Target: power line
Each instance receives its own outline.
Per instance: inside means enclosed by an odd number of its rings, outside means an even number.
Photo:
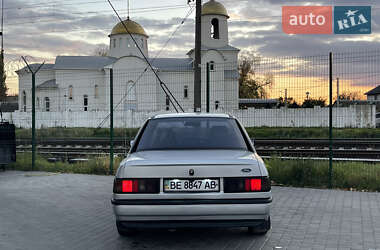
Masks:
[[[165,6],[156,6],[139,8],[129,9],[134,13],[142,13],[150,11],[159,10],[168,10],[180,8],[186,8],[189,6],[185,5],[167,5]],[[96,11],[75,12],[67,12],[59,11],[59,13],[61,13],[69,15],[78,15],[82,16],[86,14],[96,14],[108,12],[112,13],[113,12],[107,9],[100,9]],[[56,12],[52,14],[43,15],[31,16],[19,16],[12,18],[6,18],[6,20],[23,19],[28,19],[45,17],[56,16]],[[121,13],[128,12],[128,10],[126,9],[120,9],[119,12]]]
[[[8,7],[4,8],[4,10],[11,9],[26,9],[39,7],[44,8],[50,7],[65,6],[69,6],[73,5],[77,6],[80,5],[84,5],[96,3],[104,3],[104,0],[98,0],[96,1],[90,1],[78,3],[79,2],[73,3],[62,3],[62,1],[57,1],[52,4],[44,4],[30,5],[19,7]],[[116,1],[121,2],[125,0],[113,0]],[[58,3],[56,2],[60,2],[62,4],[54,4],[54,3]]]
[[[46,18],[52,17],[56,17],[45,20],[28,21],[22,22],[10,23],[6,23],[7,26],[14,26],[24,24],[40,23],[44,23],[48,22],[57,21],[57,20],[56,16],[52,15],[48,16],[40,16],[43,17],[48,17]],[[135,13],[148,13],[161,11],[165,11],[177,9],[183,9],[187,7],[175,7],[171,8],[159,9],[145,10],[137,12],[132,12]],[[80,17],[71,19],[68,20],[67,17],[63,17],[63,18],[64,19],[59,22],[63,22],[67,21],[70,22],[74,20],[83,20],[83,16]],[[95,16],[97,15],[93,15],[89,16],[85,16],[85,17],[90,18]],[[98,12],[101,13],[103,12]]]

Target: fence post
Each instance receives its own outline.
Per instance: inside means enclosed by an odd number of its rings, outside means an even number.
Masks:
[[[210,111],[210,65],[207,61],[206,68],[206,72],[207,70],[206,77],[206,112],[209,113]]]
[[[114,150],[113,145],[114,147],[113,135],[114,137],[113,124],[113,70],[111,67],[110,72],[110,165],[109,174],[112,175],[113,173],[113,166]]]
[[[35,128],[35,72],[32,72],[32,172],[35,168],[36,154],[36,147]]]
[[[35,79],[36,73],[42,68],[45,63],[45,62],[39,65],[39,67],[34,72],[28,63],[25,57],[21,56],[23,57],[21,57],[27,66],[29,70],[32,74],[32,171],[33,171],[35,167],[36,153],[36,148],[35,129]]]
[[[333,54],[331,51],[329,54],[329,167],[328,180],[328,184],[329,188],[332,188],[332,167],[333,157],[333,137],[332,130],[333,126],[332,121],[332,108],[333,88]]]

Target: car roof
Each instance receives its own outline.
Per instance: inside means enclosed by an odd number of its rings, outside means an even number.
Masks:
[[[212,118],[233,118],[230,115],[222,113],[171,113],[169,114],[161,114],[153,116],[152,119],[171,118],[178,118],[193,117]]]

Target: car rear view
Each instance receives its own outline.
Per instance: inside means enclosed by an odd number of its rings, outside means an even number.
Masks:
[[[248,227],[250,232],[259,233],[266,233],[270,228],[270,219],[269,210],[272,199],[269,176],[262,159],[257,155],[245,130],[235,118],[222,114],[191,114],[182,114],[159,115],[148,120],[140,130],[135,139],[128,156],[120,165],[114,180],[114,192],[112,201],[118,230],[121,235],[125,235],[134,231],[138,228],[216,227]]]

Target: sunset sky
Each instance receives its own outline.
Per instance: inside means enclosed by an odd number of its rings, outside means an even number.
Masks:
[[[226,7],[230,15],[229,28],[230,44],[243,50],[254,50],[257,54],[266,57],[324,55],[331,51],[352,51],[364,49],[369,50],[380,48],[380,2],[375,0],[361,1],[341,0],[337,1],[261,0],[220,0]],[[8,75],[7,82],[11,93],[18,93],[16,70],[23,66],[20,56],[29,56],[29,60],[33,62],[54,62],[56,55],[91,55],[98,46],[108,44],[108,35],[113,27],[118,21],[108,4],[106,0],[68,0],[64,1],[52,0],[4,0],[4,38],[6,70]],[[372,5],[372,34],[368,35],[287,35],[282,32],[281,19],[281,9],[282,5]],[[149,35],[149,44],[150,56],[154,56],[161,48],[169,36],[188,12],[187,0],[165,0],[155,1],[141,0],[137,1],[131,0],[130,18],[141,24]],[[159,57],[186,57],[186,52],[194,47],[194,11],[162,53]],[[127,16],[127,0],[111,0],[123,18]],[[283,89],[282,77],[277,80],[279,85],[275,87],[277,96]]]

